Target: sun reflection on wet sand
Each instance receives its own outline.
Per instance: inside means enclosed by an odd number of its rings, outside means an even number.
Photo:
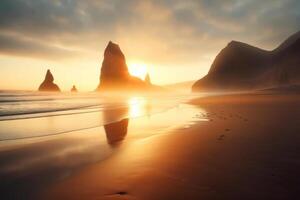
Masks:
[[[193,120],[196,115],[205,111],[190,105],[184,104],[171,109],[163,104],[170,104],[167,101],[160,103],[160,99],[138,96],[134,96],[124,99],[122,106],[105,109],[101,112],[71,116],[60,116],[32,119],[27,119],[7,121],[8,126],[4,126],[13,133],[14,124],[18,125],[17,133],[22,136],[22,128],[28,133],[33,130],[36,134],[42,128],[51,126],[52,130],[58,129],[66,123],[69,126],[73,125],[79,127],[87,124],[91,125],[95,124],[95,127],[43,137],[31,138],[12,141],[1,141],[0,157],[3,162],[0,163],[0,177],[2,181],[0,186],[4,188],[6,181],[20,180],[20,184],[13,187],[25,187],[28,181],[32,181],[32,185],[41,185],[39,180],[45,182],[50,181],[56,181],[72,175],[78,169],[82,167],[96,162],[100,162],[118,151],[114,151],[126,142],[126,147],[130,146],[131,142],[136,141],[142,141],[146,138],[165,133],[177,127],[183,126]],[[25,175],[20,178],[21,174],[29,174],[30,176]],[[3,126],[5,121],[1,121]],[[100,125],[105,122],[105,125]],[[8,150],[11,153],[7,154]]]
[[[130,97],[128,101],[129,111],[129,115],[131,118],[143,115],[146,113],[146,109],[145,108],[147,104],[148,103],[146,98],[142,97]]]

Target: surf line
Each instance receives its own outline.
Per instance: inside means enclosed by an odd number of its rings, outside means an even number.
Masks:
[[[144,117],[148,115],[146,114],[138,116],[136,116],[132,117],[128,116],[120,118],[120,119],[109,121],[109,122],[98,125],[87,127],[75,129],[63,131],[55,133],[46,134],[34,136],[22,137],[9,138],[5,139],[0,139],[0,142],[11,141],[13,141],[31,139],[39,138],[50,137],[65,134],[73,132],[87,130],[102,127],[109,124],[121,121],[121,120],[131,118],[129,119],[134,119]],[[166,111],[176,108],[174,107],[170,108],[167,108],[163,110],[156,112],[152,113],[151,115],[159,114],[161,113],[168,112]]]

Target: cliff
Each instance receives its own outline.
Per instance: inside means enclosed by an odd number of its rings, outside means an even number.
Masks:
[[[203,91],[246,90],[261,89],[270,87],[274,87],[291,84],[300,84],[300,31],[290,37],[274,50],[268,51],[240,42],[232,41],[217,55],[207,75],[195,83],[192,87],[192,91]]]

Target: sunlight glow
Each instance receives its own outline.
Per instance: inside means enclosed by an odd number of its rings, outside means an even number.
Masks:
[[[141,97],[131,97],[128,102],[129,108],[129,116],[132,117],[136,117],[141,115],[141,114],[145,112],[145,98]]]
[[[147,66],[148,65],[142,62],[136,61],[133,62],[129,62],[128,64],[129,72],[132,76],[135,76],[143,80],[144,80],[145,77],[148,71]]]

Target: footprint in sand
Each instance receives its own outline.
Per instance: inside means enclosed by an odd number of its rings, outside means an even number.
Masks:
[[[225,136],[224,134],[223,134],[219,136],[218,140],[223,140]]]
[[[114,194],[118,195],[127,195],[128,193],[124,191],[121,191]]]
[[[107,194],[107,196],[111,196],[118,195],[123,196],[124,195],[128,195],[128,192],[124,191],[118,191],[120,192],[110,193],[112,194]]]

